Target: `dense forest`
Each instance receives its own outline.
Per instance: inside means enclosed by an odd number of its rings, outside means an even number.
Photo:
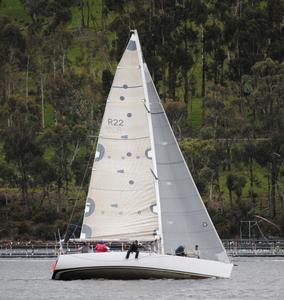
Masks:
[[[261,216],[271,221],[260,225],[267,236],[284,235],[284,9],[284,0],[37,0],[0,0],[0,238],[21,239],[52,239],[58,228],[64,233],[69,220],[75,230],[79,230],[90,174],[98,132],[106,100],[117,64],[129,38],[131,29],[138,29],[144,55],[170,121],[200,192],[221,237],[232,238],[239,236],[240,220],[252,220]]]

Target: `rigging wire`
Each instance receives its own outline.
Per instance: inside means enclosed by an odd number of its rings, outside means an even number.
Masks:
[[[87,174],[88,169],[90,164],[91,158],[93,157],[94,149],[95,151],[96,141],[94,141],[93,145],[88,161],[83,177],[80,185],[78,189],[77,196],[74,204],[73,207],[69,220],[67,226],[64,237],[64,242],[66,242],[68,241],[67,236],[70,225],[76,208],[80,196],[80,192],[83,186],[84,181]]]

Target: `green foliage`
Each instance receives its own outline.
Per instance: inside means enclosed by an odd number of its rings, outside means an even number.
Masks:
[[[4,143],[3,150],[5,154],[5,158],[7,162],[14,166],[17,172],[17,181],[22,193],[22,198],[26,205],[28,211],[31,212],[31,208],[28,193],[28,188],[33,162],[42,155],[42,149],[36,142],[35,138],[39,129],[38,118],[38,106],[32,101],[22,99],[22,98],[10,97],[4,107],[3,113],[9,115],[9,121],[11,125],[2,131],[2,136]]]
[[[0,3],[0,15],[8,17],[12,19],[13,17],[13,19],[21,24],[27,23],[30,22],[30,19],[28,15],[24,9],[23,4],[22,6],[21,0],[2,0]]]
[[[18,231],[28,237],[51,238],[58,227],[65,231],[66,225],[61,211],[70,212],[69,202],[79,193],[75,189],[82,184],[84,191],[80,193],[80,206],[83,206],[86,188],[89,181],[90,170],[85,174],[93,146],[88,136],[97,135],[116,64],[120,58],[129,37],[129,28],[136,28],[139,33],[144,55],[172,126],[197,185],[212,212],[213,220],[222,236],[227,237],[238,234],[239,219],[251,218],[254,213],[272,217],[282,226],[284,179],[284,150],[283,55],[284,51],[283,18],[284,5],[282,0],[265,1],[199,1],[195,0],[175,1],[139,1],[51,0],[45,1],[1,0],[0,7],[0,184],[9,200],[0,202],[9,209],[9,218],[17,222]],[[31,216],[29,221],[25,221],[27,212]],[[16,235],[16,230],[7,234]],[[81,219],[79,212],[75,219]],[[19,201],[24,201],[26,209]],[[22,194],[16,195],[18,189]]]
[[[196,98],[196,97],[191,99],[189,111],[189,119],[191,123],[194,128],[200,128],[202,123],[202,117],[201,119],[202,113],[202,102],[201,98]]]
[[[33,213],[32,221],[36,223],[47,223],[52,224],[57,220],[58,216],[56,212],[51,210],[35,210]]]
[[[16,182],[16,176],[14,170],[9,164],[4,161],[1,161],[0,164],[0,184],[1,182],[4,187],[5,183],[10,185],[13,186]]]
[[[104,96],[108,96],[107,95],[109,92],[112,84],[113,78],[113,76],[111,72],[107,69],[105,69],[104,71],[103,69],[102,78],[102,91]]]

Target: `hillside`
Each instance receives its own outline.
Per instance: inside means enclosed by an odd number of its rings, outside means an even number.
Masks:
[[[236,237],[239,233],[240,220],[253,219],[255,215],[260,215],[276,223],[282,230],[262,225],[266,235],[282,235],[284,231],[284,109],[284,48],[283,22],[284,0],[260,1],[208,1],[186,0],[171,1],[56,0],[1,0],[0,5],[0,70],[0,238],[52,238],[58,227],[64,233],[71,216],[74,232],[79,230],[90,174],[84,171],[89,170],[94,151],[95,136],[98,132],[107,95],[111,85],[117,63],[128,41],[130,29],[134,28],[138,30],[145,58],[162,100],[169,119],[200,192],[221,237]]]

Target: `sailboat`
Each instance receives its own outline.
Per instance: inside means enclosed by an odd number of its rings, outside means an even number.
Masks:
[[[141,47],[137,31],[133,30],[125,51],[118,65],[107,101],[98,139],[80,237],[80,241],[116,241],[124,242],[136,240],[143,243],[152,243],[157,246],[155,251],[141,251],[137,260],[133,255],[126,259],[126,251],[110,251],[102,253],[80,253],[59,255],[52,275],[52,279],[63,280],[94,278],[138,279],[153,278],[207,278],[211,277],[230,278],[233,266],[230,262],[220,239],[210,218],[189,170],[170,125],[142,54]],[[182,244],[187,251],[198,246],[199,257],[181,256],[175,255],[175,249]]]

